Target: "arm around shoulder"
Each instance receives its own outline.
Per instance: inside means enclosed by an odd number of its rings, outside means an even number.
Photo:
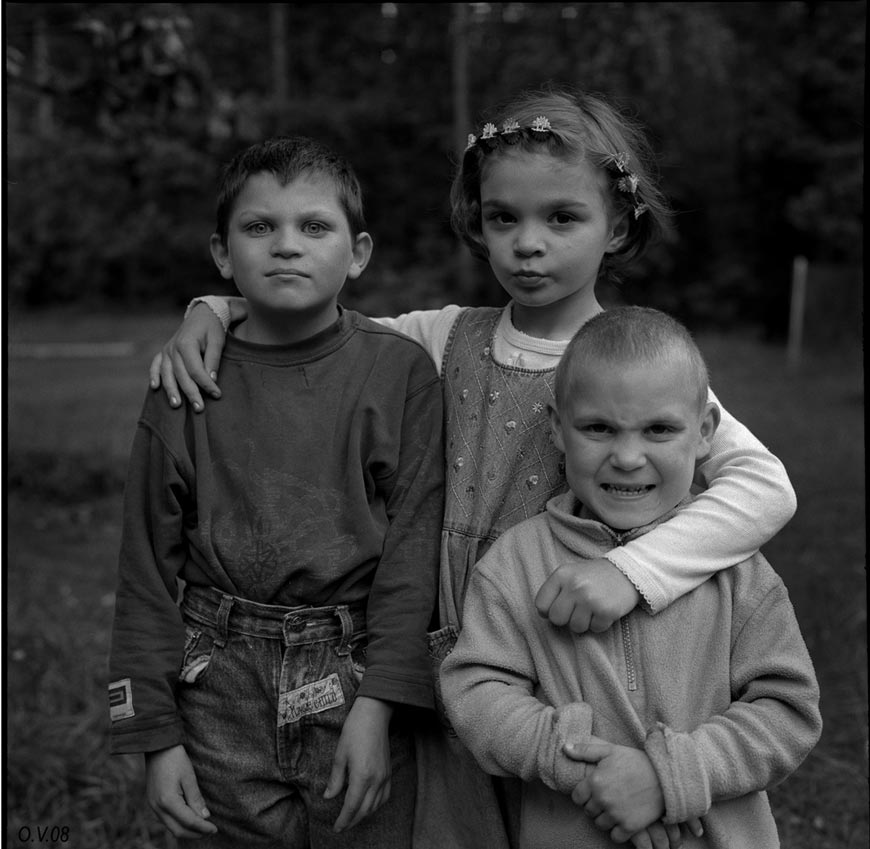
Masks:
[[[656,613],[715,574],[747,559],[779,532],[795,513],[797,503],[795,493],[784,466],[749,430],[726,412],[720,405],[721,421],[712,440],[712,451],[697,468],[696,485],[704,487],[687,506],[678,511],[675,516],[641,537],[605,555],[638,587],[652,612]],[[711,401],[718,403],[711,391]]]
[[[194,298],[187,307],[182,324],[153,359],[150,368],[151,387],[156,389],[162,386],[172,406],[180,406],[182,393],[197,413],[204,409],[201,390],[218,399],[221,393],[216,381],[226,333],[231,324],[244,318],[247,313],[246,302],[243,298],[213,296],[209,295]]]
[[[735,485],[735,499],[748,501],[759,508],[761,527],[752,537],[758,541],[756,549],[761,547],[790,521],[797,509],[796,494],[784,464],[744,425],[727,412],[711,390],[709,399],[719,407],[721,420],[713,439],[711,453],[698,468],[696,482],[701,486],[711,487],[725,476],[730,475],[730,482]]]

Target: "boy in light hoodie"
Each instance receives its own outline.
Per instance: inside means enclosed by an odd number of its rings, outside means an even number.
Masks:
[[[523,779],[520,848],[605,847],[631,839],[635,845],[649,845],[650,835],[677,837],[677,824],[702,819],[683,840],[686,847],[778,847],[779,839],[765,790],[793,773],[818,740],[821,730],[818,683],[784,584],[760,553],[716,575],[654,616],[639,607],[604,632],[579,634],[552,626],[534,607],[537,590],[555,568],[571,559],[590,560],[664,522],[689,501],[695,463],[706,455],[719,421],[719,409],[708,401],[708,369],[685,327],[656,310],[629,306],[604,312],[590,319],[573,338],[558,368],[551,419],[554,442],[564,454],[570,491],[549,501],[545,511],[505,532],[477,565],[466,596],[462,632],[440,671],[446,710],[459,736],[487,772]]]

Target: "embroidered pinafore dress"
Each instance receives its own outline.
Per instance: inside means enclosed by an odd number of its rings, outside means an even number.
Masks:
[[[445,516],[442,532],[439,594],[440,630],[430,634],[430,652],[434,666],[440,728],[418,727],[416,733],[418,781],[413,849],[511,849],[517,845],[519,805],[519,779],[495,779],[482,771],[448,725],[441,700],[438,666],[456,642],[467,585],[475,565],[499,535],[514,524],[543,510],[548,500],[566,489],[563,458],[550,437],[548,404],[552,401],[554,370],[535,371],[498,364],[493,357],[493,340],[502,312],[501,308],[470,308],[460,313],[451,330],[442,361],[446,446]]]
[[[440,580],[440,624],[460,627],[463,599],[474,566],[498,536],[513,525],[542,511],[550,498],[566,489],[563,457],[551,438],[548,407],[552,401],[555,370],[535,371],[498,364],[493,357],[493,339],[502,312],[501,308],[477,308],[464,311],[456,320],[447,341],[442,367],[446,444],[446,478],[445,515],[442,533]]]

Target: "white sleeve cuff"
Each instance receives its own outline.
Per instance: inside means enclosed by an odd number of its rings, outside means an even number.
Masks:
[[[190,312],[197,304],[202,303],[209,307],[221,323],[225,332],[228,330],[230,322],[230,311],[229,306],[226,300],[219,296],[208,295],[194,298],[188,305],[184,315],[185,320]]]
[[[640,607],[649,613],[654,614],[668,606],[669,601],[651,575],[651,570],[640,565],[623,546],[604,553],[603,557],[612,563],[626,578],[635,588],[641,596]]]

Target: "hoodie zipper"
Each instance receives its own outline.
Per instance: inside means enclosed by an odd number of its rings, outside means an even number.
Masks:
[[[626,674],[628,690],[632,692],[637,690],[637,680],[636,667],[634,656],[632,636],[630,626],[628,619],[628,615],[620,619],[620,627],[624,656],[626,667]],[[623,546],[623,535],[616,532],[610,529],[614,537],[617,546]]]
[[[627,682],[629,691],[637,691],[637,684],[636,669],[634,660],[632,638],[629,623],[625,616],[620,621],[622,639],[626,668]]]

